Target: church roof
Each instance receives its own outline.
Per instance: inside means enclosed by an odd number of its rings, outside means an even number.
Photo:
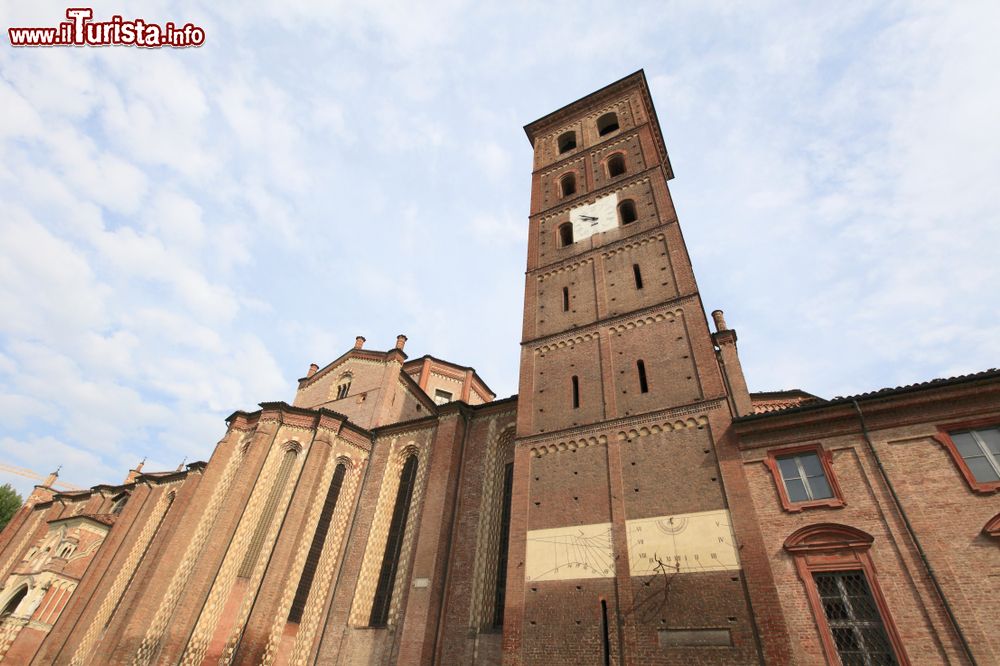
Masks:
[[[938,378],[896,387],[888,387],[849,396],[840,396],[827,400],[820,399],[777,410],[772,410],[742,416],[735,420],[741,422],[749,422],[765,419],[771,416],[784,415],[805,412],[840,405],[849,404],[855,401],[867,401],[887,398],[929,390],[986,380],[1000,379],[1000,369],[993,368],[978,372],[944,378]]]

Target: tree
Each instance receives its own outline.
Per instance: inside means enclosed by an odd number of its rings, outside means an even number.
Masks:
[[[22,498],[8,482],[0,486],[0,531],[4,528],[24,502]]]

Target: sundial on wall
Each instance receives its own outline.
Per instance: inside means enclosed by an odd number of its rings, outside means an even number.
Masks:
[[[710,511],[648,518],[626,521],[629,546],[629,563],[631,575],[638,576],[656,573],[691,573],[701,571],[718,571],[736,569],[740,566],[729,514],[726,510]]]
[[[610,522],[530,531],[527,533],[525,574],[527,582],[554,580],[613,577],[615,573]]]

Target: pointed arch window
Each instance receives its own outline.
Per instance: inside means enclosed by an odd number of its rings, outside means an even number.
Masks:
[[[28,590],[28,585],[23,585],[18,591],[14,593],[0,613],[0,620],[1,620],[13,614],[27,594]]]
[[[314,534],[290,610],[288,618],[289,622],[300,623],[323,549],[325,544],[330,526],[331,520],[335,510],[346,472],[346,466],[342,463],[337,465],[322,508],[319,516]]]
[[[270,489],[260,517],[255,527],[248,547],[237,574],[241,578],[250,578],[264,545],[265,538],[274,518],[286,484],[291,474],[297,453],[294,448],[290,448],[285,451],[275,479]]]
[[[617,114],[613,112],[609,112],[598,118],[597,123],[598,132],[600,136],[605,136],[619,129],[619,123]]]
[[[385,627],[388,622],[395,580],[399,565],[399,559],[402,549],[408,517],[415,485],[417,466],[417,456],[411,454],[406,460],[401,471],[399,487],[397,493],[378,580],[369,620],[369,627]]]
[[[499,551],[494,599],[493,626],[498,627],[503,625],[509,544],[509,537],[512,497],[513,469],[515,465],[511,462],[506,464],[504,470],[504,479],[500,522]]]
[[[114,499],[114,503],[112,507],[111,513],[115,515],[120,515],[124,509],[129,499],[129,493],[124,493]]]

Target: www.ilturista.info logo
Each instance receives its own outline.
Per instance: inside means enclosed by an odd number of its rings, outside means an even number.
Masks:
[[[16,47],[63,46],[110,46],[115,45],[151,48],[171,47],[175,48],[198,47],[205,43],[205,30],[190,23],[180,26],[172,22],[163,24],[151,23],[141,19],[126,20],[116,14],[107,21],[92,21],[94,11],[90,8],[70,8],[65,11],[69,21],[62,22],[56,27],[33,27],[7,28],[11,45]]]

